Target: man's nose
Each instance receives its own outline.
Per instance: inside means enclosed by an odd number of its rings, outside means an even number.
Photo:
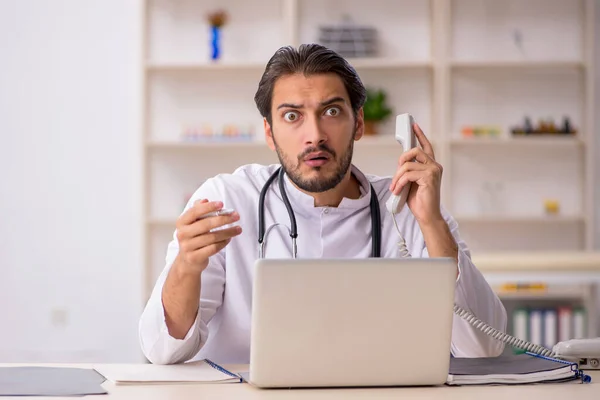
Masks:
[[[321,125],[319,119],[316,117],[308,118],[307,124],[306,122],[305,127],[306,130],[305,135],[305,144],[309,144],[316,145],[326,142],[327,140],[326,132]]]

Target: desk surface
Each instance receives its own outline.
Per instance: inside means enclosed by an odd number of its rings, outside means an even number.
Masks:
[[[523,385],[509,386],[474,386],[452,387],[444,385],[437,387],[367,388],[329,389],[258,389],[244,383],[199,384],[133,385],[115,385],[107,380],[102,386],[108,391],[108,395],[87,396],[83,398],[98,400],[143,400],[174,399],[178,400],[215,398],[222,399],[376,399],[387,398],[436,399],[450,400],[455,399],[470,399],[485,400],[525,398],[530,399],[564,399],[568,398],[585,399],[597,399],[600,393],[600,371],[591,371],[592,384],[572,383]],[[0,364],[0,366],[15,366],[24,365],[93,368],[94,364]],[[247,371],[248,367],[227,365],[226,367],[235,372]],[[37,397],[35,399],[72,400],[74,397]],[[22,397],[2,397],[1,399],[17,399],[22,400]]]

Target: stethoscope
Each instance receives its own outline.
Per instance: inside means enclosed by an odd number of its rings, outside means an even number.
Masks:
[[[278,177],[279,188],[290,219],[290,226],[288,230],[292,243],[292,257],[297,259],[297,245],[296,241],[298,236],[295,215],[288,198],[284,186],[284,170],[280,166],[269,178],[266,182],[261,191],[259,199],[258,219],[259,219],[258,237],[259,249],[259,258],[264,258],[266,241],[265,238],[273,227],[281,224],[277,223],[270,226],[265,233],[264,205],[267,190],[274,180]],[[380,257],[381,243],[381,225],[378,199],[371,184],[371,190],[370,209],[372,232],[372,257]]]

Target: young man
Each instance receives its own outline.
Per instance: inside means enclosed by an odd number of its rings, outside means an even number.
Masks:
[[[421,146],[400,155],[396,174],[392,178],[366,175],[351,164],[354,142],[364,134],[363,108],[365,89],[354,69],[336,53],[318,45],[280,48],[268,62],[255,96],[255,102],[263,118],[267,145],[276,152],[285,175],[281,181],[297,222],[297,253],[300,258],[370,257],[372,253],[370,200],[375,195],[381,214],[381,257],[398,257],[398,233],[385,204],[392,192],[398,195],[404,185],[413,182],[407,202],[395,219],[412,257],[454,257],[458,265],[455,302],[495,328],[504,331],[506,327],[506,313],[504,307],[472,262],[466,245],[459,237],[456,223],[440,206],[441,166],[436,162],[431,144],[415,123],[416,136]],[[139,329],[141,348],[151,363],[165,364],[207,358],[220,363],[249,363],[253,264],[258,256],[258,210],[261,191],[271,176],[276,176],[265,191],[265,257],[291,257],[293,249],[288,231],[289,217],[276,174],[279,165],[266,166],[254,165],[241,166],[232,174],[222,174],[208,180],[196,191],[177,223],[174,238],[168,247],[166,267],[160,276],[140,320]],[[451,352],[456,356],[473,357],[500,355],[504,347],[502,343],[482,333],[455,315],[453,323]],[[199,218],[223,207],[237,210],[233,215]],[[211,232],[215,228],[231,224],[235,226]],[[357,328],[362,323],[357,315]]]

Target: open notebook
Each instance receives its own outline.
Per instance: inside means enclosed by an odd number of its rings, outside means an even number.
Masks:
[[[584,382],[589,382],[590,378],[579,371],[578,364],[552,358],[535,355],[531,353],[524,354],[485,358],[451,358],[449,374],[447,384],[452,385],[505,384],[512,384],[561,382],[580,379]]]
[[[197,383],[214,383],[241,382],[240,376],[233,373],[208,360],[203,360],[186,363],[170,365],[140,364],[107,364],[96,366],[93,368],[108,380],[118,384],[136,384]]]

